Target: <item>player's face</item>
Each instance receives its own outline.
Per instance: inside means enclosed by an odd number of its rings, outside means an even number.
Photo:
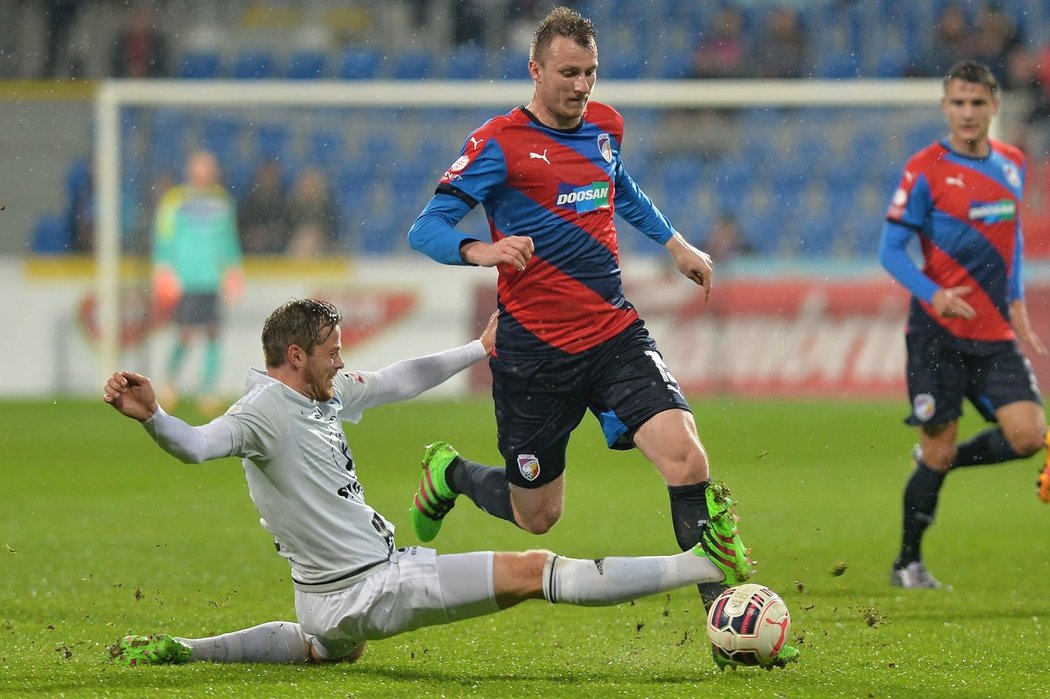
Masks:
[[[539,57],[539,61],[529,60],[529,70],[535,84],[535,93],[530,108],[540,121],[556,128],[571,128],[579,124],[596,81],[597,53],[577,44],[572,38],[557,36]]]
[[[941,105],[949,130],[949,142],[953,149],[964,154],[982,156],[987,154],[989,146],[989,131],[992,118],[998,113],[999,101],[987,86],[959,79],[952,79],[947,84]]]
[[[320,402],[331,400],[333,396],[333,381],[338,371],[345,366],[341,356],[341,329],[336,325],[323,342],[314,347],[306,362],[303,374],[303,392],[311,398]]]

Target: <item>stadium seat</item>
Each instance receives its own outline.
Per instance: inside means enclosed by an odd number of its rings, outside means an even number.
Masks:
[[[356,48],[345,51],[340,58],[338,77],[344,80],[369,80],[379,78],[380,66],[380,55],[376,50],[365,48]]]
[[[427,78],[432,69],[431,62],[431,55],[428,51],[409,49],[394,57],[393,78],[397,80],[421,80]]]
[[[482,47],[471,44],[467,44],[456,47],[448,57],[447,78],[451,80],[473,80],[485,78],[488,73],[488,64],[486,52]]]
[[[326,77],[328,57],[326,53],[318,51],[296,51],[290,58],[285,75],[288,79],[301,80],[320,79]]]
[[[256,131],[257,153],[259,158],[284,160],[289,157],[291,148],[291,135],[287,125],[282,123],[259,124]]]
[[[41,255],[56,255],[69,253],[71,249],[71,234],[63,217],[56,214],[45,213],[39,216],[34,225],[31,241],[31,249],[33,253]]]
[[[507,52],[503,54],[501,62],[501,78],[505,80],[529,80],[531,77],[528,70],[528,55],[523,53],[513,52]]]
[[[253,49],[241,53],[235,58],[232,73],[233,77],[237,79],[264,79],[274,77],[274,58],[269,52],[259,49]]]
[[[177,74],[182,79],[212,79],[220,77],[221,71],[221,60],[217,51],[188,51],[181,58]]]

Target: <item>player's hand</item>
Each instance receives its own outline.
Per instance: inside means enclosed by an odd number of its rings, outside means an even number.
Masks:
[[[486,327],[479,338],[488,355],[494,351],[497,326],[498,312],[493,312],[489,319]]]
[[[111,405],[125,416],[141,421],[149,420],[158,410],[155,391],[149,378],[142,375],[126,371],[118,371],[109,378],[104,388],[103,400]]]
[[[241,267],[237,266],[228,269],[224,275],[223,282],[223,295],[229,303],[235,303],[239,301],[243,295],[245,283],[244,271]]]
[[[687,242],[683,236],[677,232],[665,245],[672,257],[678,271],[693,282],[703,287],[705,303],[709,298],[713,281],[713,262],[709,255]]]
[[[534,252],[534,244],[532,238],[527,236],[510,236],[490,244],[479,241],[469,242],[461,247],[461,257],[468,263],[484,267],[489,267],[506,265],[517,271],[523,271]]]
[[[1050,353],[1042,342],[1038,335],[1034,332],[1031,326],[1025,302],[1021,300],[1016,300],[1011,303],[1011,323],[1018,338],[1022,344],[1038,356],[1048,356]]]
[[[942,288],[934,293],[931,303],[934,310],[940,317],[949,318],[962,318],[966,320],[973,320],[977,315],[975,309],[962,298],[972,292],[972,286],[958,286],[956,287]]]

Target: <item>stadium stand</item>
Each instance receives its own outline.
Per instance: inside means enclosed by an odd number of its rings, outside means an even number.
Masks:
[[[646,189],[674,218],[700,222],[724,211],[736,216],[743,236],[761,253],[798,256],[871,255],[875,243],[858,221],[879,221],[906,155],[942,134],[937,116],[917,125],[880,111],[864,111],[847,118],[825,111],[757,109],[736,112],[731,128],[718,133],[718,152],[668,151],[653,140],[631,141],[627,163]],[[338,118],[297,128],[247,115],[219,114],[208,117],[165,108],[146,117],[130,114],[125,138],[139,139],[135,119],[152,118],[152,129],[166,136],[140,143],[122,165],[143,188],[194,143],[203,143],[224,158],[235,193],[260,161],[274,156],[293,169],[310,163],[323,169],[342,212],[340,237],[353,252],[385,252],[402,249],[405,229],[438,177],[454,158],[460,139],[485,118],[506,110],[435,112],[421,144],[418,131],[397,129],[395,116],[344,124]],[[176,54],[175,73],[181,78],[396,80],[447,79],[528,79],[526,55],[519,37],[486,34],[486,41],[452,46],[449,26],[432,25],[427,49],[417,42],[421,29],[390,7],[351,3],[334,15],[328,0],[307,0],[279,17],[258,14],[258,4],[244,0],[222,3],[203,0],[190,4],[172,3],[156,14],[168,27],[230,21],[225,34],[239,40],[209,48],[187,41]],[[817,78],[893,78],[913,74],[924,65],[933,43],[931,28],[948,0],[918,3],[901,0],[874,0],[862,3],[817,0],[794,3],[808,47],[805,76]],[[619,80],[679,79],[692,76],[696,48],[724,5],[740,5],[746,42],[759,36],[769,8],[754,2],[671,0],[645,2],[581,0],[574,5],[594,19],[602,33],[601,77]],[[1037,55],[1050,33],[1050,0],[997,0],[1004,14],[1016,20],[1022,47]],[[329,26],[332,41],[294,45],[296,31],[255,31],[273,23],[341,16]],[[639,134],[661,129],[663,117],[653,110],[625,110],[629,129]],[[40,250],[55,250],[54,216],[43,212],[33,240]],[[983,1],[964,2],[968,21],[976,23]],[[494,13],[504,6],[497,2],[483,5]],[[644,239],[637,250],[656,252]],[[510,24],[489,16],[493,28]]]

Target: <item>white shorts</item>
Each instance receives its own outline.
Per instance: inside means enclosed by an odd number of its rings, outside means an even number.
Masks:
[[[389,562],[347,588],[333,592],[317,593],[295,590],[295,604],[298,621],[320,655],[328,659],[338,659],[353,651],[361,641],[380,639],[425,626],[444,624],[497,611],[493,585],[493,551],[438,555],[432,548],[410,547],[395,551]]]

